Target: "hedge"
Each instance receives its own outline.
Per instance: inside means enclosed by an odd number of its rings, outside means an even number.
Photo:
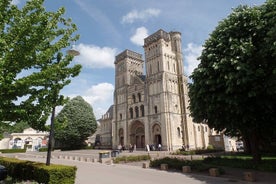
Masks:
[[[114,159],[114,163],[118,163],[123,161],[123,162],[127,163],[128,162],[137,162],[146,160],[150,160],[150,156],[148,155],[132,155],[130,156],[125,156],[117,157]]]
[[[3,153],[25,153],[26,151],[26,149],[0,149],[0,152]]]
[[[8,171],[8,175],[12,177],[13,179],[22,180],[33,180],[39,182],[37,183],[58,184],[74,184],[75,182],[76,172],[77,168],[74,166],[68,166],[51,164],[50,166],[46,166],[44,163],[28,161],[16,159],[14,158],[0,157],[0,164],[6,167]]]

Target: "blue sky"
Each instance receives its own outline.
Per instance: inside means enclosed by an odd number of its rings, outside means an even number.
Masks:
[[[92,105],[96,118],[100,118],[107,110],[109,106],[113,104],[114,78],[114,64],[115,56],[126,49],[129,49],[140,53],[144,55],[143,46],[143,39],[153,33],[160,29],[168,32],[173,31],[178,31],[182,33],[182,46],[184,58],[184,71],[189,76],[199,62],[196,59],[201,53],[203,43],[208,39],[209,35],[215,28],[220,20],[224,19],[232,12],[232,8],[245,4],[251,6],[264,4],[265,0],[174,0],[170,1],[164,0],[45,0],[45,8],[50,11],[55,11],[60,7],[65,7],[66,11],[65,17],[72,19],[78,28],[77,34],[81,37],[75,44],[75,48],[82,54],[74,58],[74,62],[81,64],[83,67],[79,76],[73,79],[71,83],[62,90],[62,94],[70,97],[81,96]],[[13,4],[23,5],[25,0],[13,0]]]

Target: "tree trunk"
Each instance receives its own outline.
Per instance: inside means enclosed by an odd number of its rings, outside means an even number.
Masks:
[[[259,164],[261,160],[261,156],[259,148],[259,141],[258,137],[259,138],[257,134],[256,135],[256,131],[253,131],[252,135],[250,137],[250,145],[253,158],[254,163],[258,164],[258,162]]]
[[[250,138],[248,136],[244,136],[243,138],[244,148],[244,153],[248,154],[252,154],[250,143]]]

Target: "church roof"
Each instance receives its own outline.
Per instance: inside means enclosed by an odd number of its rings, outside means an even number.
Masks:
[[[96,121],[99,121],[100,123],[100,121],[108,119],[112,119],[113,117],[113,109],[114,105],[111,105],[107,111],[102,117],[103,118],[101,118]]]

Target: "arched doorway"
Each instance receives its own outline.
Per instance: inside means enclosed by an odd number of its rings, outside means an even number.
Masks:
[[[23,141],[21,138],[15,138],[12,144],[13,145],[12,148],[14,149],[15,147],[15,149],[19,148],[23,148],[23,144],[24,146]]]
[[[161,128],[159,124],[154,124],[152,128],[153,141],[154,145],[158,146],[156,145],[160,144],[162,145]]]
[[[143,123],[139,121],[136,121],[131,124],[130,133],[130,144],[134,145],[135,144],[137,149],[141,148],[144,149],[145,147],[145,130],[144,125]]]

